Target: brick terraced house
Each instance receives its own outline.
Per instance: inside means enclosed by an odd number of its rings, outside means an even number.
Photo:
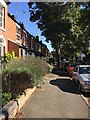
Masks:
[[[16,21],[16,17],[13,15],[8,13],[8,6],[10,2],[8,1],[10,0],[1,0],[0,3],[0,61],[3,55],[4,56],[5,53],[8,52],[14,51],[17,57],[19,57],[31,55],[43,57],[44,55],[44,57],[48,56],[49,58],[49,53],[50,53],[46,45],[43,44],[42,41],[39,41],[39,37],[38,36],[34,37],[24,28],[24,24],[23,23],[19,23]]]

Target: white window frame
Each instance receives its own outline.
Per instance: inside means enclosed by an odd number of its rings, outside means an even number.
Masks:
[[[0,8],[4,8],[2,9],[3,11],[1,11],[2,12],[2,15],[0,15],[1,18],[2,18],[2,22],[0,21],[1,24],[0,29],[2,29],[4,31],[6,30],[4,28],[5,13],[4,14],[5,10],[4,11],[6,4],[4,0],[0,1]],[[0,10],[1,10],[1,9]]]
[[[4,36],[2,35],[0,35],[0,42],[1,40],[0,44],[4,46],[6,46],[6,42]]]
[[[16,42],[20,43],[20,32],[18,35],[17,31],[17,28],[20,29],[20,26],[17,24],[16,23]],[[19,37],[19,41],[17,38],[17,37]]]
[[[5,7],[6,5],[5,1],[4,0],[0,0],[0,4]]]
[[[1,50],[1,54],[0,52],[1,56],[4,56],[4,45],[3,47],[0,43]]]
[[[4,54],[4,47],[6,46],[6,42],[4,36],[2,35],[0,35],[0,41],[1,53],[0,53],[2,57]]]

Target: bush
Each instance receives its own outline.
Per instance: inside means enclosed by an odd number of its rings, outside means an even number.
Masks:
[[[8,103],[11,99],[12,97],[11,93],[7,92],[2,92],[2,106],[3,106]]]
[[[37,85],[42,82],[42,76],[49,72],[49,68],[47,63],[44,61],[38,58],[36,58],[31,56],[29,57],[19,58],[11,59],[9,63],[8,62],[3,70],[3,91],[6,91],[11,93],[13,98],[16,98],[20,93],[22,94],[26,88],[32,87]]]
[[[15,53],[13,50],[10,54],[9,52],[5,53],[5,54],[2,58],[2,63],[8,63],[12,58],[16,58]]]

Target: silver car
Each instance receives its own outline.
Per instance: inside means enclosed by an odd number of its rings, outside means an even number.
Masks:
[[[74,73],[73,71],[73,75],[72,80],[77,83],[80,91],[83,92],[90,92],[90,65],[78,65],[76,70],[75,71]]]

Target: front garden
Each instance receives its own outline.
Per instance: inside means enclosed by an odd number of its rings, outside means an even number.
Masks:
[[[42,78],[45,74],[49,72],[49,67],[46,61],[42,60],[43,59],[32,57],[34,56],[30,56],[28,57],[23,57],[19,58],[15,57],[11,57],[8,61],[4,63],[4,66],[2,72],[2,103],[3,107],[9,100],[17,98],[20,95],[25,94],[25,89],[30,88],[31,88],[38,85],[38,84],[42,84],[43,82]],[[5,60],[7,57],[6,55],[6,57]]]

